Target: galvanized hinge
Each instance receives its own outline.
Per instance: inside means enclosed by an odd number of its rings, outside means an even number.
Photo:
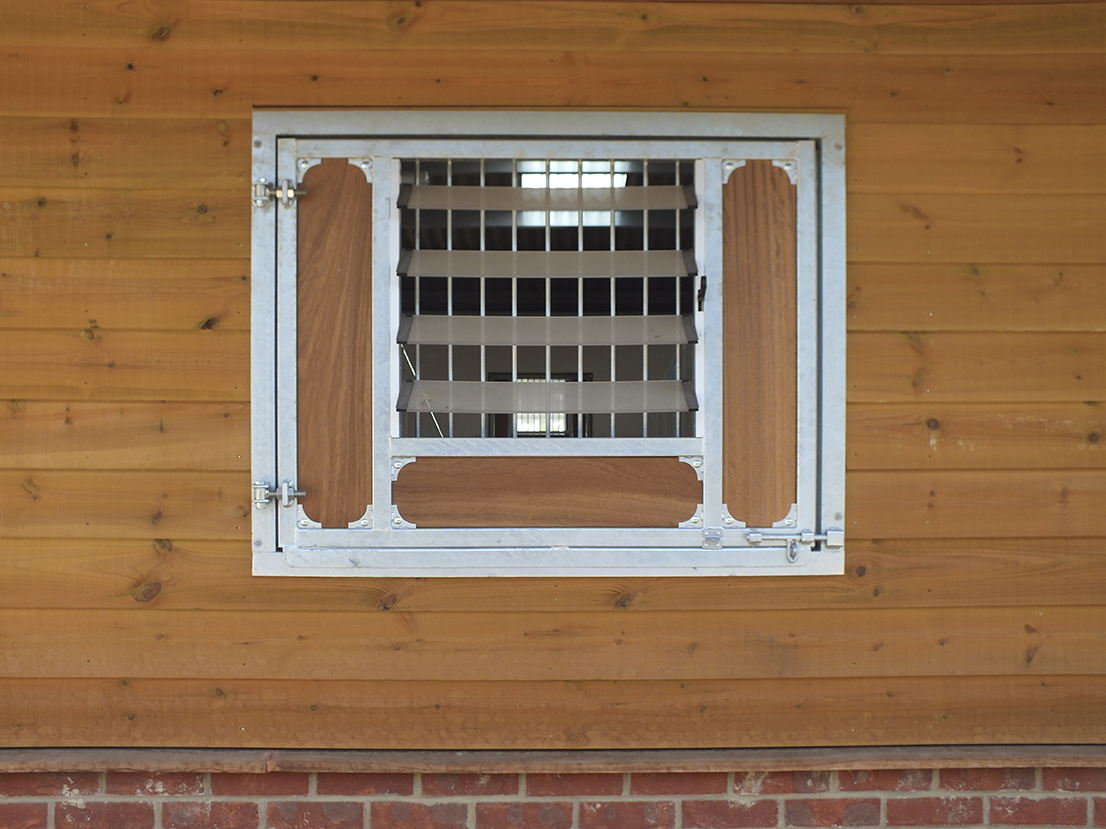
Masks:
[[[824,542],[827,547],[844,547],[844,530],[836,528],[830,528],[822,535],[809,530],[780,532],[771,530],[755,530],[747,532],[746,539],[750,545],[761,545],[767,542],[766,546],[787,546],[787,560],[793,563],[797,559],[799,545],[808,546],[817,541]]]
[[[252,483],[253,503],[256,509],[262,509],[271,501],[279,501],[280,505],[287,508],[292,506],[298,498],[305,497],[306,493],[296,489],[293,483],[289,480],[285,480],[281,484],[279,489],[271,489],[267,483],[261,482]]]
[[[272,201],[279,201],[283,206],[288,207],[300,196],[306,195],[306,191],[297,188],[294,181],[286,179],[277,186],[262,179],[253,184],[253,203],[259,207],[265,207]]]

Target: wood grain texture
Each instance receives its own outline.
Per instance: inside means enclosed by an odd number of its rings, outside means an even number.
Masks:
[[[275,611],[401,612],[416,620],[426,613],[475,611],[490,607],[503,612],[536,611],[566,613],[602,611],[619,615],[688,610],[867,609],[1095,605],[1106,590],[1106,571],[1101,567],[1102,543],[1097,538],[848,540],[846,574],[832,577],[703,578],[644,578],[504,579],[252,578],[248,540],[227,541],[175,538],[5,538],[6,577],[0,583],[0,608],[127,609],[137,604],[165,610],[231,610],[264,614]]]
[[[5,355],[4,373],[0,378],[0,399],[131,401],[154,401],[169,400],[246,401],[249,394],[249,335],[244,331],[194,330],[186,332],[106,332],[89,327],[67,331],[0,331],[0,352]]]
[[[796,500],[797,417],[796,254],[797,238],[796,189],[785,172],[768,161],[750,161],[732,172],[722,192],[723,415],[722,499],[733,517],[751,527],[768,527],[784,518]]]
[[[1106,98],[1106,55],[1027,55],[1015,59],[997,55],[908,55],[883,58],[861,55],[706,53],[680,51],[632,53],[507,48],[475,52],[425,51],[414,66],[403,49],[370,51],[311,48],[265,52],[146,50],[129,71],[117,49],[34,47],[0,54],[0,114],[80,119],[90,117],[239,119],[249,117],[251,107],[456,107],[701,109],[726,111],[800,109],[848,112],[851,125],[869,122],[997,124],[1105,124],[1106,116],[1092,103]]]
[[[850,121],[846,128],[848,186],[851,193],[935,193],[1106,194],[1106,128],[1100,125],[1073,124],[1050,126],[998,124],[990,125],[945,124],[854,124]]]
[[[403,518],[422,527],[673,527],[691,518],[702,499],[702,485],[691,466],[673,458],[426,458],[405,466],[393,486],[392,499]]]
[[[848,476],[846,491],[847,524],[853,534],[871,538],[1015,538],[1092,537],[1106,535],[1106,512],[1101,508],[1106,498],[1106,477],[1099,470],[952,470],[930,471],[903,470],[892,473],[880,471],[854,471]]]
[[[63,329],[99,332],[126,330],[249,330],[249,264],[246,260],[190,259],[53,259],[33,258],[29,259],[0,259],[0,329]]]
[[[19,470],[0,470],[0,492],[6,505],[0,516],[0,538],[162,538],[185,535],[203,539],[244,539],[250,534],[250,478],[245,472],[186,472],[182,471],[130,472],[98,471]]]
[[[13,188],[1,191],[4,221],[0,223],[0,253],[6,257],[83,259],[160,258],[237,258],[249,256],[249,203],[243,191],[194,190],[190,191],[112,190],[93,189],[59,190],[44,186],[35,189]]]
[[[107,470],[111,469],[224,471],[249,469],[249,411],[247,403],[133,403],[69,401],[8,401],[0,406],[0,468]]]
[[[850,263],[848,270],[848,326],[851,331],[895,330],[900,331],[1106,331],[1106,319],[1100,310],[1106,306],[1106,286],[1101,265],[952,263],[948,264],[900,263]]]
[[[904,332],[858,332],[848,335],[848,398],[850,402],[1038,402],[1089,401],[1106,400],[1106,334],[1098,332],[1028,333]]]
[[[327,527],[345,527],[361,518],[372,501],[372,189],[363,172],[343,159],[328,159],[307,172],[301,185],[306,194],[298,200],[297,343],[298,468],[297,487],[307,493],[300,503],[308,516]]]
[[[1024,677],[658,682],[441,683],[178,679],[10,680],[0,686],[0,740],[6,745],[299,747],[445,749],[520,748],[678,748],[683,747],[1092,743],[1106,741],[1106,689],[1100,677]]]
[[[295,50],[307,42],[324,42],[336,49],[392,49],[468,51],[499,48],[505,42],[521,48],[570,48],[585,51],[730,51],[780,53],[912,54],[917,53],[1031,54],[1036,52],[1097,53],[1106,28],[1099,7],[1093,4],[953,4],[935,8],[927,4],[885,3],[874,5],[658,2],[642,4],[584,1],[515,5],[476,0],[440,2],[315,2],[304,4],[254,1],[230,7],[215,0],[194,1],[185,9],[67,1],[32,11],[15,5],[0,16],[0,44],[87,47],[90,42],[131,51],[217,49]]]
[[[47,181],[52,188],[111,187],[134,189],[215,190],[244,189],[249,178],[251,123],[247,119],[193,118],[140,119],[0,117],[0,130],[5,136],[6,151],[0,159],[0,179],[9,187],[40,187]]]
[[[1096,402],[1064,403],[966,404],[951,403],[926,404],[853,404],[848,407],[846,447],[848,469],[1106,469],[1106,406]]]

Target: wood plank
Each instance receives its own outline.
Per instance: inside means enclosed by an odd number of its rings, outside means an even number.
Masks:
[[[93,259],[12,259],[0,259],[0,329],[154,330],[222,329],[245,330],[249,328],[250,299],[249,262],[241,259]]]
[[[426,457],[404,467],[392,489],[392,500],[404,519],[422,527],[673,527],[690,519],[702,501],[702,485],[691,466],[674,458],[553,458],[462,458]]]
[[[797,239],[796,189],[785,171],[768,161],[751,161],[732,172],[722,191],[722,238],[723,366],[722,389],[723,418],[722,499],[733,517],[751,527],[769,527],[785,518],[796,501],[797,409],[796,373]]]
[[[849,198],[847,231],[850,262],[971,263],[1106,263],[1106,237],[1101,216],[1106,215],[1106,195],[1068,194],[1064,195],[899,193],[895,194],[858,194]]]
[[[615,613],[687,610],[967,607],[1097,604],[1106,593],[1106,568],[1101,567],[1102,543],[1097,538],[938,540],[847,540],[847,573],[832,577],[533,579],[252,578],[248,542],[176,538],[93,539],[4,538],[6,577],[0,584],[0,608],[125,609],[137,603],[166,610],[312,611],[392,611],[410,613],[465,612],[489,607],[505,612],[534,611],[567,613],[602,611]]]
[[[532,6],[482,0],[453,0],[429,4],[380,2],[245,3],[234,7],[214,0],[193,1],[186,10],[71,1],[40,6],[14,6],[0,16],[1,42],[18,48],[29,45],[80,48],[93,44],[131,51],[215,49],[293,50],[314,42],[338,49],[479,50],[510,43],[515,48],[560,47],[591,51],[654,51],[658,50],[896,54],[905,53],[1097,53],[1106,30],[1099,3],[981,5],[964,3],[936,8],[923,4],[887,4],[858,7],[816,4],[651,2],[645,5],[609,2],[561,2]]]
[[[249,476],[243,472],[132,471],[128,472],[106,471],[0,470],[0,490],[6,507],[0,515],[0,538],[126,538],[149,539],[185,536],[200,539],[243,539],[249,537],[251,512]]]
[[[848,402],[1003,402],[1008,403],[1106,400],[1106,334],[1071,332],[987,333],[905,332],[858,332],[848,335]]]
[[[140,189],[213,190],[245,189],[249,181],[251,122],[245,119],[191,119],[187,118],[143,119],[0,117],[0,130],[5,136],[5,152],[0,159],[0,180],[8,187],[40,187],[46,181],[52,187],[75,188],[87,187]]]
[[[846,493],[846,520],[852,534],[872,538],[1044,538],[1106,535],[1106,477],[1098,470],[942,470],[938,471],[854,471],[848,476]]]
[[[459,107],[702,109],[722,111],[800,109],[847,111],[852,125],[868,122],[1003,124],[1106,124],[1100,101],[1106,99],[1106,55],[979,56],[914,55],[877,58],[867,55],[843,55],[830,60],[815,54],[696,53],[692,62],[685,52],[606,53],[556,49],[422,52],[413,66],[409,51],[312,48],[255,52],[146,50],[129,71],[116,49],[61,49],[36,47],[0,54],[0,114],[32,114],[40,117],[79,118],[91,117],[246,118],[254,106]]]
[[[301,185],[306,194],[298,201],[297,338],[297,416],[298,455],[297,486],[307,493],[300,503],[306,514],[326,527],[345,528],[362,517],[373,501],[372,358],[372,188],[361,169],[342,159],[328,159],[307,172]]]
[[[250,747],[501,749],[575,749],[746,746],[796,746],[1098,743],[1106,741],[1106,687],[1100,677],[1054,677],[1045,682],[1030,677],[970,678],[660,682],[533,683],[303,682],[272,680],[8,680],[0,685],[0,741],[7,745]]]
[[[41,187],[35,189],[13,188],[1,191],[4,221],[0,225],[0,245],[6,256],[28,258],[96,258],[119,259],[144,257],[159,258],[239,258],[248,256],[250,205],[243,189],[236,191],[195,190],[191,191],[112,190],[91,189],[63,190]]]
[[[160,469],[210,471],[249,470],[249,407],[247,403],[113,403],[54,401],[9,401],[0,407],[0,468],[105,470],[110,469]]]
[[[848,185],[850,193],[1064,193],[1101,194],[1106,192],[1106,127],[1080,124],[1053,126],[1016,125],[916,124],[850,124],[846,131]]]
[[[846,444],[848,469],[1106,469],[1106,407],[1096,402],[987,404],[853,404],[848,407]]]
[[[831,610],[681,611],[662,613],[445,612],[415,616],[402,613],[271,611],[264,613],[169,611],[133,604],[126,610],[0,610],[0,626],[5,643],[0,652],[0,669],[6,677],[36,678],[97,677],[471,681],[539,681],[555,675],[561,681],[940,676],[1106,675],[1106,607],[937,608],[896,610]]]
[[[89,328],[71,331],[0,331],[0,353],[5,354],[5,371],[0,383],[0,397],[7,399],[130,401],[199,400],[214,401],[246,401],[249,394],[249,336],[244,331],[195,330],[183,332],[106,332]]]
[[[1106,307],[1106,284],[1100,265],[993,264],[851,263],[848,269],[848,326],[850,331],[1100,331],[1106,329],[1106,320],[1100,309]]]

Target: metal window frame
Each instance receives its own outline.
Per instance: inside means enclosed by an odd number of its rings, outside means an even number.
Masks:
[[[845,388],[845,224],[844,119],[841,115],[380,111],[259,111],[254,114],[252,252],[252,435],[254,575],[460,576],[743,575],[830,574],[843,573]],[[709,277],[697,365],[700,438],[397,438],[392,404],[399,381],[394,332],[399,322],[399,304],[389,301],[399,247],[396,204],[398,157],[697,158],[700,219],[696,221],[699,270]],[[296,500],[296,183],[312,165],[327,157],[347,158],[373,183],[373,480],[374,504],[347,529],[323,529],[306,517]],[[771,528],[749,528],[730,517],[721,499],[721,280],[709,276],[721,273],[721,187],[732,170],[751,159],[771,159],[798,183],[797,503],[791,514]],[[704,484],[701,509],[678,529],[427,529],[410,526],[390,503],[391,483],[404,465],[420,456],[457,455],[676,456],[694,465]]]

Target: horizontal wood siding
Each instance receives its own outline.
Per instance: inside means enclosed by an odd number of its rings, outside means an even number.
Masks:
[[[864,5],[689,2],[519,4],[498,0],[121,4],[66,0],[0,8],[0,388],[0,741],[9,746],[87,745],[384,748],[598,748],[1106,742],[1106,439],[1106,3]],[[847,115],[848,235],[847,573],[833,578],[281,579],[250,576],[249,375],[250,113],[263,106],[587,108],[830,111]]]

